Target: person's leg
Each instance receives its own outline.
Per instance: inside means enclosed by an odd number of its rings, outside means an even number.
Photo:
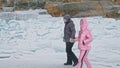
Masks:
[[[80,56],[79,56],[77,68],[82,68],[83,64],[84,58],[87,52],[86,50],[80,50]]]
[[[77,65],[78,61],[78,60],[76,56],[72,50],[72,48],[74,44],[75,43],[69,43],[70,49],[70,54],[71,58],[74,63],[73,67],[74,66]]]
[[[69,43],[69,42],[66,43],[66,47],[67,59],[67,63],[66,61],[65,65],[72,65],[71,52],[70,54],[71,50],[71,47]]]
[[[89,52],[88,50],[84,58],[84,62],[86,63],[87,67],[88,68],[92,68],[92,66],[88,58],[88,54]]]

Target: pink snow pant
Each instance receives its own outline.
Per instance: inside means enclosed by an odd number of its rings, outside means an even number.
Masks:
[[[79,62],[77,66],[77,68],[82,68],[83,64],[84,61],[87,66],[87,68],[92,68],[90,61],[88,60],[88,56],[89,50],[80,50],[80,55],[78,60]]]

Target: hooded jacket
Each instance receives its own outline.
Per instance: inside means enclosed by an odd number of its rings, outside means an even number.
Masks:
[[[81,28],[81,32],[80,30],[79,33],[78,37],[76,41],[78,41],[78,49],[83,50],[90,50],[91,48],[91,43],[93,39],[92,35],[91,34],[90,30],[88,30],[88,21],[86,19],[82,19],[80,23],[81,24],[83,25],[79,28]]]
[[[65,22],[64,33],[64,37],[63,38],[65,42],[70,42],[70,38],[75,39],[75,32],[76,34],[75,26],[72,20],[71,19],[70,15],[65,15],[64,18],[65,20],[66,18],[67,22]]]

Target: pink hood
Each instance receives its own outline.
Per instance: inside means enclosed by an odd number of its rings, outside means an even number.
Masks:
[[[90,50],[91,48],[91,43],[93,39],[92,36],[91,32],[88,30],[88,23],[87,19],[82,19],[80,22],[80,24],[82,24],[81,28],[80,26],[81,30],[79,33],[79,35],[77,39],[75,40],[78,41],[78,48],[81,50]]]
[[[80,24],[83,24],[81,28],[82,30],[83,31],[88,29],[88,23],[87,19],[81,19]]]

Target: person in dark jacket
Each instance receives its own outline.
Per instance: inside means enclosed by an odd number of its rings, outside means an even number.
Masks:
[[[66,44],[66,48],[67,58],[67,62],[63,64],[66,65],[72,65],[72,62],[74,62],[73,66],[76,66],[78,62],[78,60],[75,54],[73,53],[72,48],[74,44],[75,34],[76,33],[75,26],[72,20],[71,19],[70,15],[65,15],[64,18],[65,27],[64,28],[64,35],[63,40]]]

